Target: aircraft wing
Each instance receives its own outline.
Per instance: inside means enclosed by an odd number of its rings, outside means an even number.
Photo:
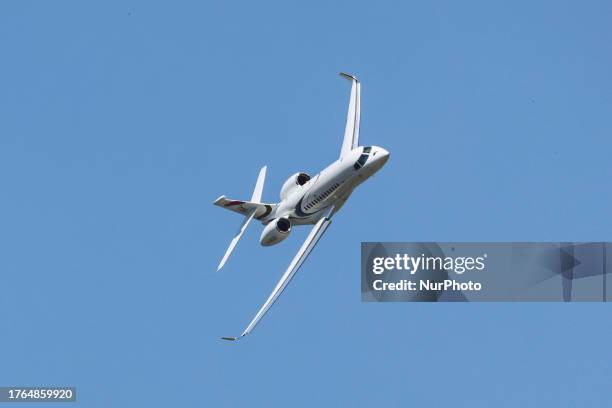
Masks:
[[[305,241],[276,286],[266,301],[243,332],[239,337],[223,337],[224,340],[236,340],[251,332],[278,298],[302,264],[316,245],[331,222],[331,217],[334,207],[332,206],[326,213],[314,226]]]
[[[340,157],[342,158],[344,155],[359,145],[360,106],[360,84],[356,77],[345,73],[340,73],[340,75],[352,82],[350,98],[346,124],[344,137],[342,145]]]

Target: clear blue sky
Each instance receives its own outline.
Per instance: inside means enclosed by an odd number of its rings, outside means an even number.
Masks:
[[[0,280],[0,385],[76,385],[81,407],[387,406],[444,407],[610,407],[612,343],[611,308],[602,304],[377,304],[360,302],[359,255],[360,241],[611,241],[612,57],[612,5],[609,1],[263,2],[46,2],[12,1],[0,5]],[[260,166],[269,165],[264,200],[275,201],[283,181],[295,171],[317,172],[338,156],[350,87],[336,73],[343,70],[359,75],[363,85],[361,141],[386,147],[392,155],[384,170],[356,191],[304,267],[254,333],[238,344],[219,341],[219,336],[238,335],[268,295],[308,231],[300,228],[288,241],[270,249],[258,246],[260,224],[250,228],[222,273],[213,272],[241,218],[211,204],[220,195],[249,198]]]

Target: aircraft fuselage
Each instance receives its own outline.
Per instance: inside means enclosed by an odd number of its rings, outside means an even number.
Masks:
[[[262,223],[266,224],[272,220],[281,217],[289,218],[294,225],[315,224],[330,206],[334,206],[334,213],[338,211],[356,187],[383,167],[389,157],[389,151],[377,146],[359,146],[340,159],[331,164],[304,184],[295,188],[288,197],[284,198],[272,213],[262,219]]]

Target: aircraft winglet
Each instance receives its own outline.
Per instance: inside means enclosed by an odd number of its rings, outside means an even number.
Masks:
[[[246,335],[246,333],[244,333],[237,337],[221,337],[221,339],[229,341],[236,341],[240,339]]]
[[[341,72],[338,74],[349,80],[353,80],[357,82],[359,82],[359,80],[354,76],[350,74],[342,72]]]
[[[350,74],[341,72],[340,75],[351,82],[351,90],[345,130],[341,149],[340,158],[343,157],[359,145],[360,108],[360,84],[356,77]]]

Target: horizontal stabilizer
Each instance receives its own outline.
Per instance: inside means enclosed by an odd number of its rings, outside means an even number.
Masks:
[[[235,236],[232,240],[221,261],[218,266],[217,271],[219,271],[224,265],[231,254],[235,248],[238,242],[243,235],[246,229],[252,220],[256,209],[252,209],[250,213],[248,213],[243,222],[241,226]]]
[[[270,204],[247,201],[228,199],[224,194],[214,201],[214,205],[233,211],[246,216],[249,215],[252,210],[255,210],[254,219],[261,219],[270,214],[277,204]]]
[[[225,208],[238,213],[244,215],[244,219],[242,224],[231,242],[218,266],[217,271],[222,268],[236,247],[238,242],[241,238],[249,225],[254,218],[260,220],[271,214],[277,204],[265,204],[260,202],[262,196],[267,168],[265,165],[260,170],[252,196],[251,201],[233,200],[228,199],[224,196],[221,196],[214,201],[215,205]]]

